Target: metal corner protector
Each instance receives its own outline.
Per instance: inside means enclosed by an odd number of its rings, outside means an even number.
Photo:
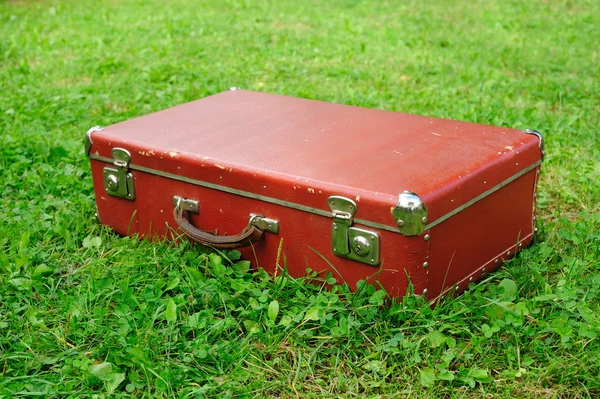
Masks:
[[[99,126],[95,126],[87,130],[85,137],[85,150],[86,156],[88,156],[89,157],[92,144],[93,144],[91,137],[92,133],[103,130],[103,127]]]
[[[524,132],[526,134],[531,134],[537,136],[539,139],[539,146],[542,156],[542,160],[544,159],[545,153],[545,146],[543,137],[541,133],[535,130],[531,129],[525,129]]]
[[[391,213],[395,220],[401,234],[407,236],[413,236],[418,235],[424,232],[427,221],[427,216],[428,214],[427,207],[417,194],[411,191],[406,190],[399,194],[398,204],[393,208],[392,207]]]

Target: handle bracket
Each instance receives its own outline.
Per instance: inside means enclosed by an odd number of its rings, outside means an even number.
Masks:
[[[279,221],[261,216],[263,215],[250,214],[250,218],[249,225],[252,225],[263,231],[269,232],[275,234],[279,234]]]
[[[199,202],[194,200],[188,199],[178,196],[174,196],[173,199],[173,204],[175,208],[179,206],[185,211],[190,213],[199,214]]]

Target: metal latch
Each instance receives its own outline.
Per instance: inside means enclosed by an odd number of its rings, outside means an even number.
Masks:
[[[129,171],[129,164],[131,159],[131,155],[127,150],[120,148],[114,148],[112,151],[113,162],[114,168],[108,167],[104,167],[104,181],[105,191],[110,195],[130,200],[135,200],[134,182],[133,175]]]
[[[357,210],[357,206],[354,201],[345,197],[337,196],[332,196],[328,198],[328,204],[332,212],[333,219],[332,232],[332,251],[338,256],[374,266],[379,265],[379,237],[377,233],[372,231],[366,230],[356,227],[352,227],[353,217]]]

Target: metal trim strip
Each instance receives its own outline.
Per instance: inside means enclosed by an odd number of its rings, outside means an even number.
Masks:
[[[540,160],[507,179],[495,186],[462,205],[458,207],[427,225],[425,226],[425,230],[428,230],[438,225],[453,216],[469,207],[479,201],[495,192],[522,176],[541,165],[542,161]]]
[[[130,164],[129,169],[138,171],[162,177],[232,194],[294,209],[313,214],[330,218],[333,218],[332,213],[328,211],[274,198],[228,187],[182,176],[170,173],[137,165]],[[540,160],[471,200],[425,226],[425,230],[429,230],[484,198],[490,195],[515,180],[541,165],[542,161]],[[397,227],[355,218],[354,222],[361,225],[394,233],[401,234]],[[89,154],[90,159],[110,164],[113,164],[113,159],[93,154]]]

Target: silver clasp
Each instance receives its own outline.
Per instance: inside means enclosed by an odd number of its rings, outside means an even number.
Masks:
[[[332,228],[332,251],[338,256],[374,266],[379,265],[379,237],[377,233],[372,231],[366,230],[356,227],[352,227],[354,215],[357,210],[357,204],[352,200],[348,198],[340,196],[332,196],[328,198],[328,204],[332,212],[333,221]]]
[[[114,168],[108,167],[104,167],[104,182],[105,190],[109,195],[131,200],[135,200],[134,179],[132,173],[129,172],[129,164],[131,160],[131,155],[127,150],[120,148],[115,148],[112,150],[113,162]]]

